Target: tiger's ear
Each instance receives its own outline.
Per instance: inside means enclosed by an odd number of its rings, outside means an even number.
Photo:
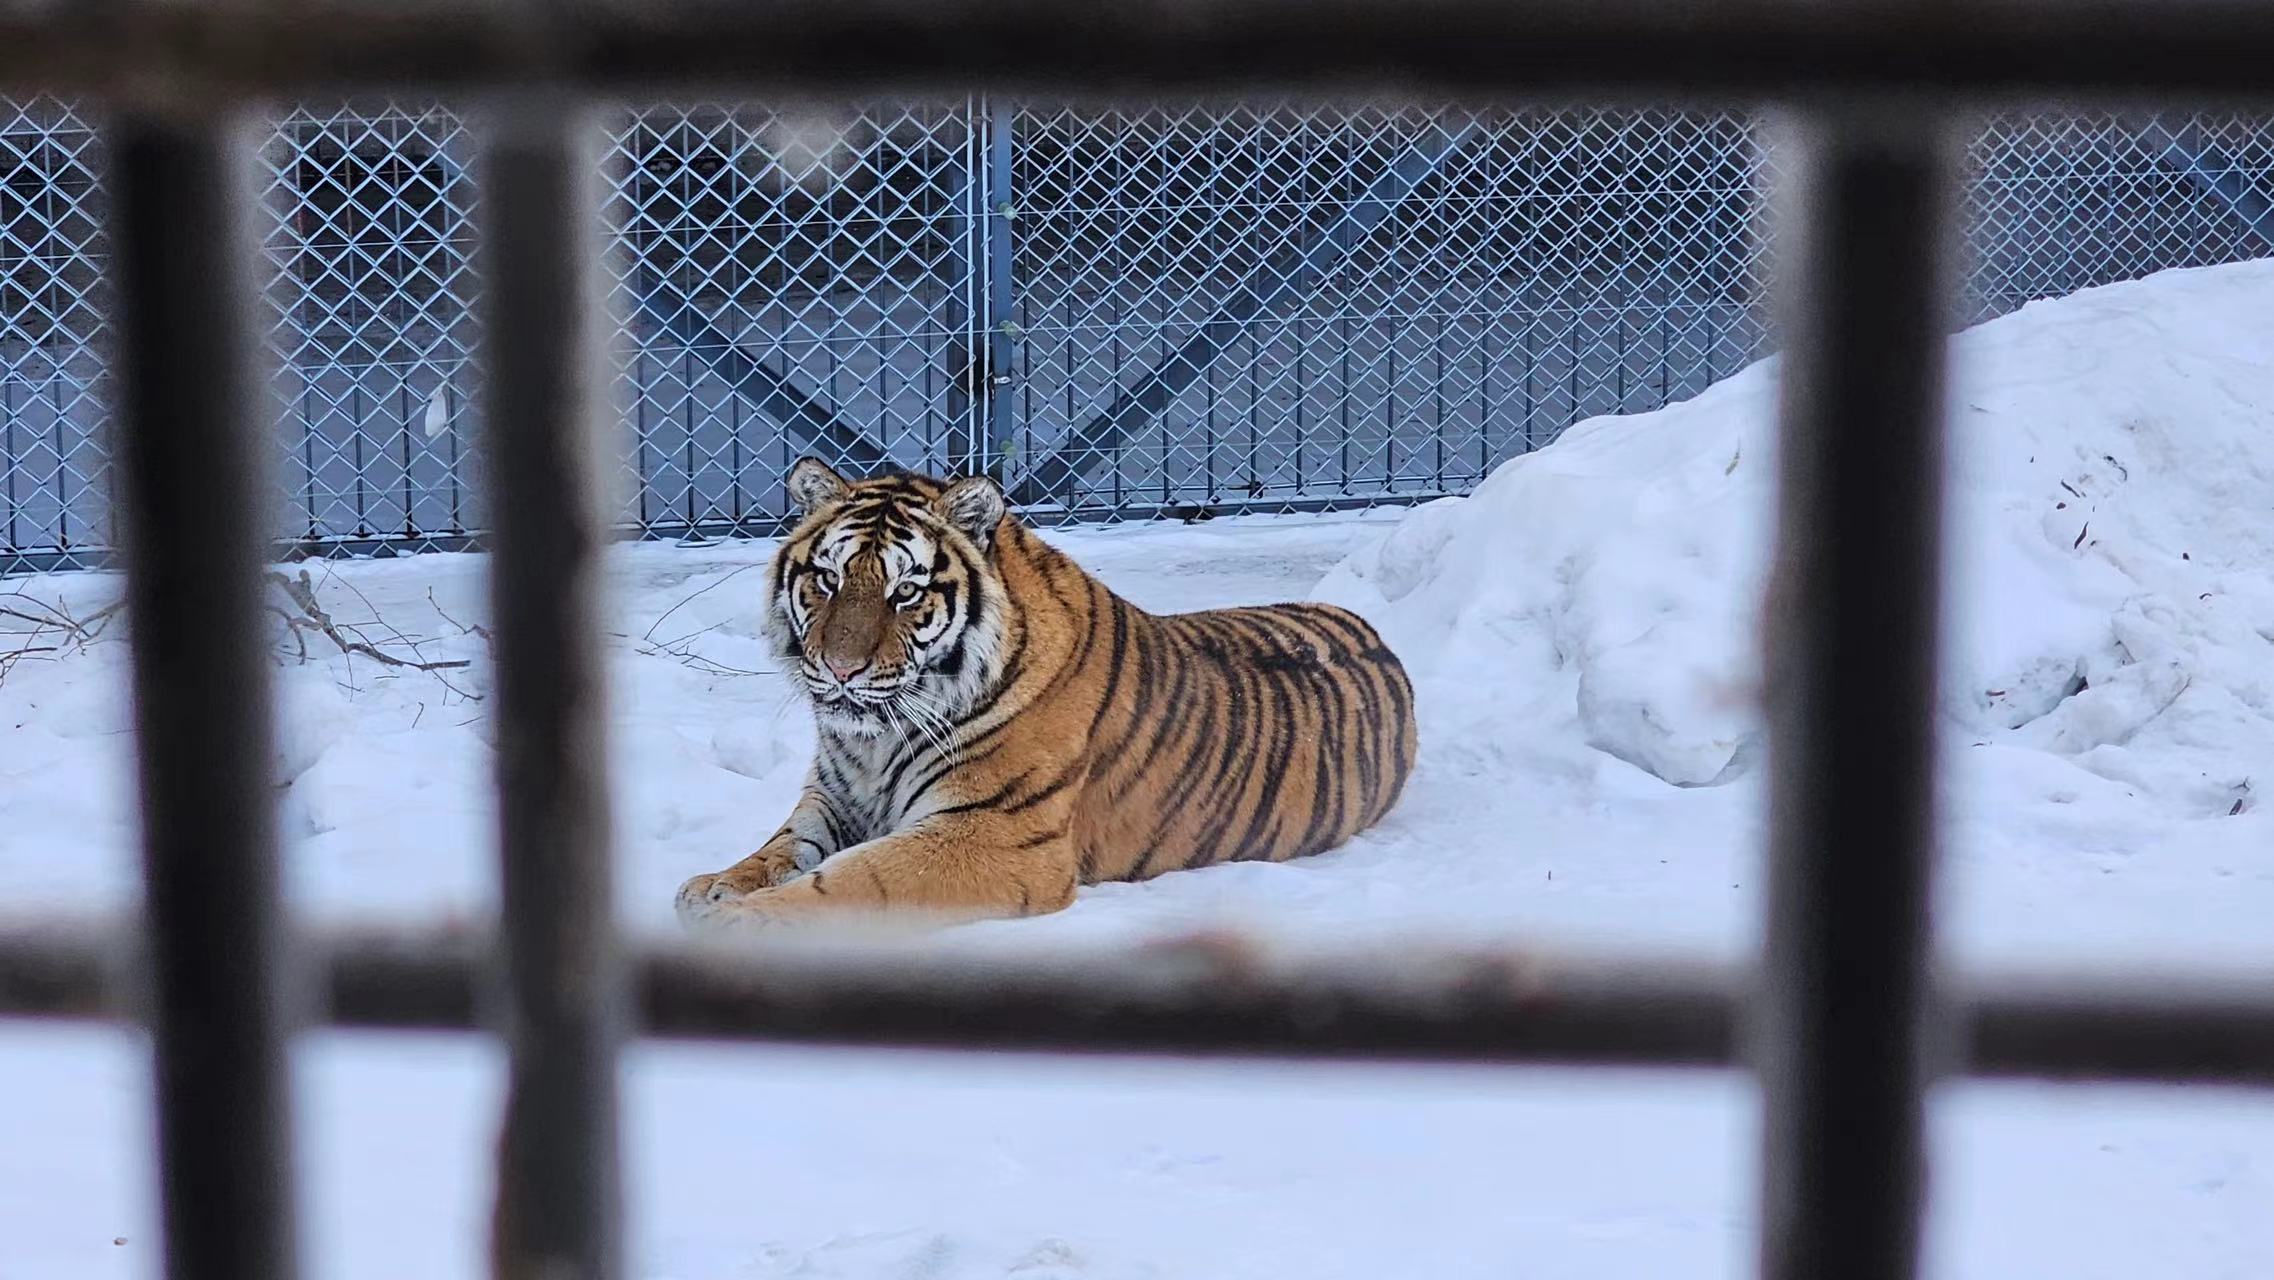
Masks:
[[[938,508],[948,521],[968,536],[984,551],[991,548],[995,533],[1007,510],[1006,496],[995,481],[985,476],[974,476],[955,481],[942,491],[937,501]]]
[[[802,513],[811,514],[827,504],[843,497],[848,491],[848,483],[832,468],[819,458],[808,456],[799,459],[791,469],[786,482],[787,494]]]

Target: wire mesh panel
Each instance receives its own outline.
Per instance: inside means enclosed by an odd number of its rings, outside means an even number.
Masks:
[[[2031,301],[2168,268],[2212,265],[2274,254],[2274,130],[2263,120],[2235,117],[2094,114],[2008,116],[1989,122],[1973,147],[1966,213],[1973,266],[1966,288],[1967,321],[2003,314]]]
[[[447,545],[481,525],[471,472],[468,371],[474,341],[470,315],[473,183],[464,166],[465,134],[457,118],[439,107],[366,106],[293,111],[281,120],[263,156],[267,215],[262,237],[272,274],[272,337],[286,464],[277,470],[287,490],[279,536],[309,551]]]
[[[1773,174],[1749,119],[1709,113],[1540,109],[1484,113],[1243,103],[1122,110],[969,101],[788,112],[758,107],[652,106],[619,117],[608,157],[627,533],[661,537],[773,532],[787,513],[779,481],[790,459],[811,451],[860,472],[885,466],[996,471],[1037,519],[1074,520],[1362,505],[1464,491],[1496,465],[1594,414],[1643,410],[1692,394],[1768,350],[1758,196]],[[290,111],[262,149],[281,487],[274,528],[285,551],[336,554],[462,546],[484,533],[472,408],[475,175],[459,117],[431,104],[367,102]],[[2250,116],[2019,114],[1984,121],[1971,155],[1969,322],[2098,283],[2274,253],[2274,128]],[[110,550],[96,133],[67,103],[0,103],[0,572],[105,563]]]
[[[619,136],[611,220],[621,235],[619,309],[627,321],[625,373],[635,491],[626,519],[649,534],[771,532],[789,511],[780,482],[794,458],[808,451],[863,472],[888,464],[937,471],[970,464],[974,354],[983,247],[976,244],[981,137],[972,109],[967,106],[879,108],[836,115],[791,115],[758,108],[660,107],[635,112]]]
[[[75,566],[99,561],[113,540],[108,497],[109,452],[102,434],[106,411],[104,363],[98,351],[106,318],[100,295],[108,259],[97,178],[101,162],[97,133],[63,103],[41,99],[19,103],[0,100],[0,571]]]
[[[1507,456],[1541,444],[1577,417],[1653,406],[1698,390],[1755,354],[1752,149],[1747,122],[1729,116],[1546,111],[1496,115],[1242,107],[1116,114],[1037,109],[1021,116],[1015,149],[1017,374],[1010,455],[1062,481],[1025,496],[1082,517],[1194,505],[1274,508],[1459,492]]]

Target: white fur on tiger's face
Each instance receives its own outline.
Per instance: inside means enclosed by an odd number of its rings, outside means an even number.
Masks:
[[[901,737],[941,729],[964,714],[994,681],[1003,627],[1004,593],[989,558],[1006,503],[994,482],[980,477],[946,484],[913,474],[852,485],[819,460],[805,459],[792,472],[788,489],[807,517],[785,540],[771,567],[765,622],[786,671],[793,668],[824,729],[859,737]]]

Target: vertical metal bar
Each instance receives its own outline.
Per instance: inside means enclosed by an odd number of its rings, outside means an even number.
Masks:
[[[977,413],[970,473],[992,475],[1001,483],[1008,483],[1022,418],[1023,393],[1011,390],[1018,382],[1014,369],[1020,354],[1016,321],[1014,151],[1017,104],[1005,98],[986,98],[975,103],[972,125],[985,152],[982,173],[975,175],[972,191],[975,219],[971,241],[977,264],[971,281],[981,303],[972,316],[975,377],[985,380],[974,389]]]
[[[5,544],[0,544],[0,551],[15,553],[23,550],[19,521],[22,508],[18,498],[18,477],[16,435],[16,413],[14,389],[17,378],[12,370],[0,377],[0,479],[4,479],[7,523]]]
[[[1908,1280],[1917,1270],[1926,1044],[1933,1029],[1927,968],[1934,779],[1932,729],[1939,562],[1943,351],[1949,306],[1948,216],[1955,166],[1938,123],[1917,110],[1855,107],[1807,118],[1798,131],[1783,388],[1780,545],[1767,620],[1772,758],[1769,933],[1757,1048],[1767,1110],[1762,1273],[1773,1280]]]
[[[366,460],[364,450],[366,431],[361,370],[351,365],[346,367],[353,378],[349,399],[349,427],[353,444],[355,531],[357,538],[371,537],[372,529],[369,521]]]
[[[620,1275],[616,1060],[622,1025],[622,984],[612,916],[601,611],[605,516],[601,439],[606,422],[603,289],[591,250],[599,234],[597,131],[575,101],[530,89],[494,105],[483,130],[487,379],[495,549],[490,582],[498,647],[495,702],[502,872],[504,1012],[511,1057],[492,1244],[497,1277],[596,1280]]]
[[[1011,368],[1019,363],[1019,276],[1019,243],[1012,232],[1020,211],[1012,161],[1012,145],[1019,137],[1019,106],[1009,98],[988,98],[987,105],[987,346],[987,442],[988,457],[979,460],[999,484],[1011,484],[1010,470],[1021,430],[1026,426],[1026,402],[1022,393],[1011,393],[1020,378]]]
[[[50,431],[49,448],[59,461],[71,456],[63,433],[71,417],[56,386],[63,381],[67,358],[50,358],[55,370],[48,380],[50,397],[55,412]],[[70,481],[73,473],[69,466],[59,465],[56,472],[56,489],[58,501],[56,546],[63,549],[69,548],[72,504]]]
[[[1537,427],[1538,409],[1535,392],[1537,359],[1535,333],[1538,312],[1536,306],[1526,313],[1522,344],[1524,355],[1522,367],[1524,371],[1522,402],[1523,406],[1523,452],[1529,452],[1539,447]]]
[[[698,523],[698,462],[695,438],[698,426],[696,414],[696,379],[693,351],[682,351],[678,376],[682,390],[681,411],[683,442],[682,455],[687,480],[683,508],[683,518],[691,536]]]
[[[315,393],[309,370],[296,356],[292,368],[301,390],[295,400],[301,439],[300,457],[303,481],[300,496],[306,515],[305,536],[310,542],[318,537],[319,531],[313,402]],[[288,314],[297,315],[296,307],[288,309]]]
[[[637,495],[639,528],[643,536],[653,532],[656,521],[650,510],[650,497],[656,491],[652,482],[657,468],[650,464],[652,449],[648,414],[654,397],[652,391],[654,380],[648,374],[651,357],[644,344],[634,352],[632,390],[635,421],[635,465],[638,487]]]
[[[272,722],[262,605],[270,421],[257,394],[250,152],[229,120],[187,114],[130,112],[113,121],[110,139],[119,357],[118,488],[126,559],[154,1022],[154,1049],[167,1276],[177,1278],[289,1277],[295,1273],[280,916],[271,763]]]
[[[406,372],[397,388],[398,414],[401,422],[400,457],[404,469],[402,481],[402,500],[405,506],[402,533],[406,538],[415,537],[418,531],[416,497],[413,481],[414,442],[412,425],[413,413],[409,378]]]

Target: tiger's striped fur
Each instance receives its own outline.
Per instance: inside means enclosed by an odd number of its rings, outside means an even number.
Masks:
[[[1079,885],[1240,860],[1283,860],[1332,848],[1380,819],[1398,799],[1416,757],[1413,693],[1403,667],[1368,624],[1342,608],[1304,603],[1154,616],[1125,602],[1007,513],[1002,492],[985,477],[948,483],[906,474],[849,483],[817,459],[794,468],[789,491],[807,513],[769,566],[766,630],[815,705],[819,746],[801,798],[780,830],[748,859],[682,886],[677,907],[687,923],[784,920],[837,909],[916,911],[957,920],[1037,914],[1065,908]]]

